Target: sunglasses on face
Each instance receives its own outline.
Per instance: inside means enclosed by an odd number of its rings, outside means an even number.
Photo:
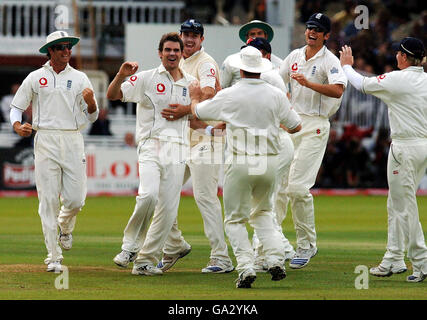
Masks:
[[[316,26],[307,26],[306,29],[309,30],[314,30],[316,32],[321,32],[325,31],[321,28]]]
[[[66,49],[71,50],[72,48],[72,44],[70,43],[66,43],[68,44],[57,44],[50,47],[54,50],[62,51]]]

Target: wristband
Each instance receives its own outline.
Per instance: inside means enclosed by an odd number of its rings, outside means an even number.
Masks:
[[[211,136],[212,136],[212,133],[211,132],[213,128],[213,126],[208,125],[205,129],[205,134]]]

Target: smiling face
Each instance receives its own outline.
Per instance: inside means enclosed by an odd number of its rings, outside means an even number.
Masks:
[[[163,50],[159,52],[159,56],[161,60],[163,65],[169,72],[173,70],[178,68],[180,59],[181,59],[182,53],[179,42],[170,41],[166,41],[163,46]]]
[[[306,44],[310,47],[315,48],[315,49],[320,48],[324,45],[324,41],[329,39],[330,33],[319,32],[314,29],[312,29],[306,28],[305,35]]]
[[[193,55],[193,54],[201,49],[201,45],[204,39],[204,37],[199,33],[197,33],[189,31],[183,31],[180,36],[184,44],[184,48],[183,55],[186,59],[187,58]]]
[[[67,48],[66,45],[70,43],[68,42],[60,42],[51,47],[48,48],[49,54],[50,52],[51,60],[52,64],[56,64],[63,65],[69,63],[71,56],[72,50]],[[59,46],[64,45],[61,51],[58,47],[59,44]]]

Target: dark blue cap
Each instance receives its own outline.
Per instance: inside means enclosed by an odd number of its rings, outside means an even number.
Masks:
[[[246,45],[241,47],[241,49],[248,46],[252,46],[260,50],[264,49],[267,53],[271,53],[272,51],[271,45],[270,44],[267,39],[259,37],[255,37],[257,38],[249,38],[246,43]]]
[[[416,38],[410,37],[406,37],[398,44],[397,49],[398,50],[408,55],[418,59],[422,59],[425,55],[425,51],[424,46],[422,41]]]
[[[316,13],[312,15],[311,15],[306,24],[307,27],[311,26],[315,26],[321,28],[325,33],[329,33],[331,29],[331,22],[329,18],[325,15],[321,13]]]
[[[181,25],[180,32],[192,32],[201,34],[202,37],[204,33],[204,29],[202,23],[197,20],[193,19],[188,19],[183,23]]]

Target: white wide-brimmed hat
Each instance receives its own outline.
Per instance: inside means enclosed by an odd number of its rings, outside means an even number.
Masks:
[[[234,55],[230,57],[230,66],[252,73],[260,73],[268,71],[273,68],[272,63],[267,59],[263,58],[260,51],[254,47],[250,46],[241,49],[239,54]]]
[[[40,53],[44,53],[44,54],[48,53],[48,47],[49,47],[57,43],[64,42],[70,42],[73,46],[79,42],[80,38],[71,36],[69,36],[67,32],[63,31],[55,31],[48,35],[46,39],[46,44],[42,46],[39,50]]]

